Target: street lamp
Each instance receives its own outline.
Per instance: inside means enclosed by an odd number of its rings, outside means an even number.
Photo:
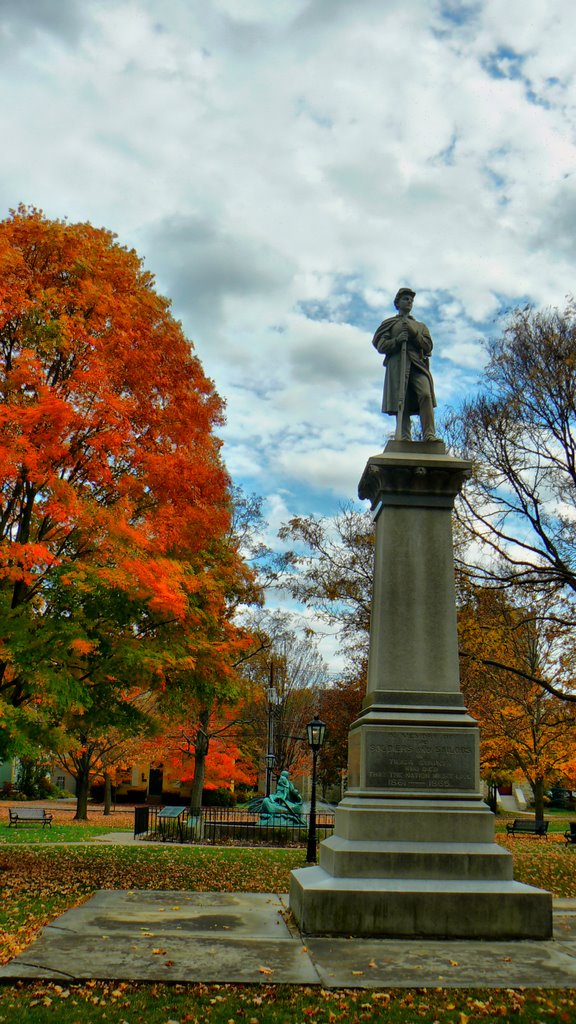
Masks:
[[[268,753],[265,758],[266,762],[266,776],[265,795],[270,797],[271,785],[271,778],[274,765],[275,761],[275,755],[272,753]]]
[[[270,667],[269,685],[267,689],[267,738],[266,771],[265,796],[270,797],[272,772],[275,760],[274,749],[274,719],[275,707],[278,702],[278,695],[274,687],[274,664],[272,660]]]
[[[326,724],[316,717],[306,725],[307,740],[312,752],[313,759],[312,766],[312,784],[306,860],[308,863],[316,863],[317,858],[316,841],[316,778],[317,756],[324,742],[326,731]]]

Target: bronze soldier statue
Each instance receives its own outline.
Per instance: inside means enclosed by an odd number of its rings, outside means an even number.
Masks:
[[[425,324],[414,319],[411,314],[415,292],[409,288],[399,288],[394,300],[398,315],[385,319],[380,325],[373,338],[373,345],[385,356],[384,365],[386,369],[382,409],[384,413],[397,416],[395,439],[411,440],[411,415],[419,414],[424,441],[436,441],[434,410],[436,403],[433,380],[429,368],[429,358],[433,345],[429,331]]]

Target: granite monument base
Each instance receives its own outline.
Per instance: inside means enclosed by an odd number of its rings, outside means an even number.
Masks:
[[[550,894],[513,880],[512,854],[494,841],[494,816],[481,797],[479,784],[478,727],[455,697],[449,705],[433,706],[433,694],[427,707],[369,706],[351,729],[349,769],[350,788],[337,809],[334,834],[320,844],[320,865],[292,871],[289,905],[302,933],[391,938],[547,939],[552,936],[552,900]]]
[[[548,894],[517,882],[439,879],[334,877],[321,866],[296,870],[291,874],[290,907],[303,934],[319,935],[417,939],[549,939],[552,935],[551,898]]]
[[[494,841],[494,816],[482,799],[479,765],[479,732],[476,722],[466,711],[460,687],[451,517],[454,501],[470,471],[470,464],[449,455],[441,441],[417,443],[393,441],[379,454],[370,458],[360,481],[359,496],[371,500],[376,532],[367,693],[362,712],[350,731],[347,794],[337,809],[334,835],[320,843],[320,865],[292,872],[289,906],[302,932],[310,934],[452,939],[548,939],[552,933],[552,895],[514,881],[511,854]]]

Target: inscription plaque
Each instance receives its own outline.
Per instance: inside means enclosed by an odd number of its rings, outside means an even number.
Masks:
[[[476,789],[476,743],[475,730],[464,733],[410,731],[381,729],[366,735],[366,787],[402,790],[457,790],[468,791]]]

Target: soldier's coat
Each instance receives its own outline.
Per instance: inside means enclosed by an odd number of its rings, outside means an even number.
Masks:
[[[400,395],[401,345],[397,340],[397,336],[404,328],[408,328],[409,338],[407,345],[407,358],[406,367],[408,376],[411,366],[425,374],[429,381],[433,406],[436,406],[433,380],[429,368],[428,358],[433,348],[433,343],[427,326],[410,315],[402,316],[398,314],[383,321],[378,328],[372,342],[376,349],[385,356],[384,365],[386,370],[382,406],[382,412],[395,415],[398,409]],[[406,394],[406,409],[411,414],[418,414],[419,408],[416,396],[409,387]]]

